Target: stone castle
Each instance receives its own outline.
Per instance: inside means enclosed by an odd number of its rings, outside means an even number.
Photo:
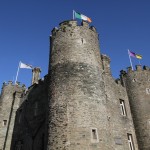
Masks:
[[[125,72],[124,70],[120,71],[120,79],[114,79],[111,74],[109,57],[100,53],[98,34],[93,26],[89,27],[88,23],[84,21],[79,26],[75,20],[61,22],[58,28],[54,28],[50,37],[50,54],[48,74],[42,79],[40,79],[40,68],[34,68],[33,70],[32,85],[28,88],[18,83],[14,85],[11,81],[3,84],[0,99],[0,150],[150,150],[150,68],[145,66],[141,67],[140,65],[136,66],[136,70],[132,70],[130,66]]]

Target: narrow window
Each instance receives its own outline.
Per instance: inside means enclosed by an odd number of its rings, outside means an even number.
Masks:
[[[6,126],[7,124],[7,120],[3,120],[3,126]]]
[[[91,142],[94,143],[95,143],[99,142],[98,135],[97,128],[92,128],[91,131]]]
[[[83,45],[83,38],[81,38],[81,41]]]
[[[136,82],[137,80],[135,78],[131,81]]]
[[[37,116],[38,108],[38,104],[39,103],[35,102],[34,111],[34,116]]]
[[[148,88],[146,88],[146,94],[150,94],[150,89]]]
[[[92,129],[92,138],[96,140],[97,138],[96,129]]]
[[[121,100],[120,98],[120,106],[122,115],[124,116],[128,115],[126,113],[125,103],[124,100]]]
[[[130,150],[135,150],[134,147],[133,141],[132,134],[127,134],[128,138],[128,141]]]

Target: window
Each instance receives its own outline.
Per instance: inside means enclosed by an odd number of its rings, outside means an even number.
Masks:
[[[135,78],[131,81],[136,82],[137,80]]]
[[[95,143],[99,142],[97,130],[97,128],[92,128],[91,131],[91,142]]]
[[[131,150],[135,150],[133,142],[132,134],[127,134],[128,138],[129,148]]]
[[[150,89],[148,88],[146,88],[146,94],[150,94]]]
[[[92,137],[93,139],[97,139],[96,129],[92,129]]]
[[[38,108],[38,104],[39,103],[35,102],[34,111],[34,116],[37,116]]]
[[[121,112],[123,116],[127,116],[125,107],[125,103],[123,99],[122,101],[120,98],[120,104]]]
[[[7,124],[7,120],[3,120],[3,126],[6,126]]]

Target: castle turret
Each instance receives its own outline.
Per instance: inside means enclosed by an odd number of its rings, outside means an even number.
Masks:
[[[10,149],[11,139],[12,139],[12,135],[14,124],[16,111],[18,108],[20,104],[21,95],[25,89],[24,85],[22,86],[18,83],[14,85],[13,85],[12,81],[7,82],[9,83],[4,83],[2,89],[0,103],[0,121],[1,119],[0,128],[0,149],[6,150]]]
[[[122,79],[126,87],[129,99],[132,115],[133,115],[133,119],[137,136],[137,138],[140,150],[149,150],[150,148],[150,106],[150,69],[147,67],[143,67],[143,70],[142,68],[139,64],[137,67],[136,65],[136,69],[134,72],[129,66],[127,73],[122,72],[121,77],[122,75]]]
[[[77,21],[65,21],[60,24],[59,28],[54,28],[52,32],[51,41],[50,63],[49,68],[50,83],[49,96],[50,101],[49,106],[49,126],[48,149],[51,150],[62,149],[69,150],[80,149],[84,150],[87,149],[94,150],[103,149],[103,147],[107,148],[107,130],[106,124],[107,120],[105,103],[106,105],[104,90],[104,83],[102,80],[102,73],[103,71],[98,38],[98,35],[94,27],[89,27],[89,23],[83,21],[81,26],[77,26]]]
[[[34,69],[33,67],[32,74],[32,86],[35,82],[37,85],[40,78],[41,69],[37,67],[35,67]]]

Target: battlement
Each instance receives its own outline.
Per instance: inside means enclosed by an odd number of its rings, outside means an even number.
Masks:
[[[141,65],[136,65],[135,70],[132,70],[132,67],[127,67],[127,71],[122,70],[120,71],[121,75],[125,75],[129,73],[136,72],[149,71],[150,71],[150,68],[147,66],[143,66],[143,69]]]
[[[4,82],[2,88],[6,86],[11,86],[23,88],[26,88],[25,84],[20,84],[20,82],[16,82],[16,84],[13,83],[13,81],[7,81],[9,82]]]
[[[57,27],[53,28],[52,32],[51,30],[52,34],[52,35],[56,35],[56,33],[60,30],[64,32],[65,32],[69,29],[66,28],[71,28],[82,27],[87,28],[96,33],[96,28],[93,26],[89,26],[89,23],[85,21],[82,21],[81,25],[78,25],[77,21],[75,20],[67,20],[69,21],[64,21],[60,23],[58,29]]]
[[[108,61],[106,62],[110,63],[110,57],[105,54],[103,54],[101,55],[102,61]]]

